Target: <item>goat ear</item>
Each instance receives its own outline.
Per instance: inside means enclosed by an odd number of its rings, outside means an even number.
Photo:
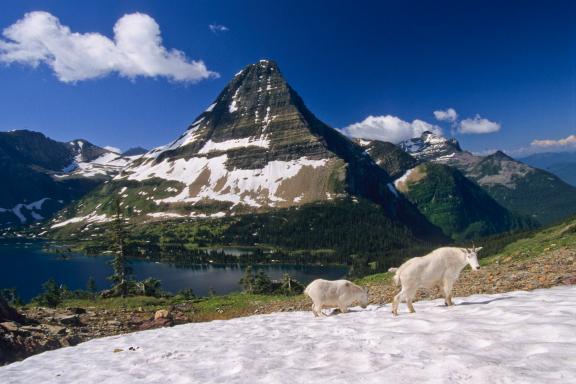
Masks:
[[[477,252],[479,252],[482,248],[483,250],[483,247],[479,247],[474,250]]]

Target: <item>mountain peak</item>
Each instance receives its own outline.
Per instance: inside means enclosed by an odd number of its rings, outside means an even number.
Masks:
[[[429,131],[424,131],[420,137],[414,138],[401,142],[399,145],[402,149],[409,153],[413,156],[422,161],[436,160],[439,158],[453,156],[454,154],[462,151],[458,142],[455,138],[448,139],[436,133]]]
[[[497,151],[490,155],[485,158],[489,159],[500,160],[515,161],[514,159],[506,154],[502,151],[501,150],[497,150]]]
[[[192,215],[200,214],[210,206],[224,214],[296,206],[312,202],[325,201],[352,196],[364,197],[384,207],[391,216],[397,216],[404,208],[408,213],[413,208],[405,206],[397,192],[390,187],[391,178],[383,169],[377,166],[361,147],[321,121],[306,107],[303,101],[284,79],[276,63],[268,59],[249,65],[232,79],[208,108],[198,116],[184,134],[168,145],[152,150],[130,164],[116,179],[120,184],[125,180],[146,181],[153,178],[166,180],[164,191],[170,191],[169,195],[156,200],[159,206],[191,204]]]
[[[148,152],[148,150],[142,147],[138,146],[136,147],[134,147],[130,148],[122,153],[122,156],[135,156],[142,155]]]

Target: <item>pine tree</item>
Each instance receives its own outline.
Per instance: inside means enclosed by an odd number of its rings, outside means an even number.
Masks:
[[[95,279],[91,276],[90,275],[87,281],[87,287],[86,285],[87,290],[90,294],[90,295],[93,299],[97,290],[96,283]]]
[[[34,299],[40,306],[55,307],[59,305],[62,301],[62,290],[60,286],[56,282],[54,279],[50,279],[42,285],[43,291],[39,296]]]
[[[255,278],[254,277],[253,270],[252,266],[247,266],[244,273],[244,276],[240,279],[239,284],[243,287],[245,292],[248,293],[253,293],[254,291]]]
[[[115,218],[112,224],[112,230],[111,237],[113,242],[114,258],[111,263],[113,270],[113,275],[108,278],[115,283],[113,291],[123,297],[127,296],[129,289],[130,277],[132,273],[132,270],[127,259],[126,252],[126,247],[127,231],[125,227],[124,217],[120,205],[120,199],[115,199]]]

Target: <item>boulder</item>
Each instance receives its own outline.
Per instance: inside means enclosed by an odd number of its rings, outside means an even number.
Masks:
[[[61,324],[66,325],[73,326],[77,326],[82,325],[82,324],[78,315],[59,315],[54,317],[55,320]]]

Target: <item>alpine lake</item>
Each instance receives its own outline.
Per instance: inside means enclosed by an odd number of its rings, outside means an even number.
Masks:
[[[95,281],[97,290],[110,288],[110,282],[107,277],[112,274],[111,255],[92,256],[74,252],[59,253],[47,252],[45,243],[37,241],[0,242],[0,288],[15,288],[21,299],[26,303],[41,292],[42,284],[52,278],[59,284],[65,285],[69,290],[86,289],[88,279],[92,277]],[[178,264],[154,261],[142,258],[131,258],[130,263],[135,279],[142,280],[151,277],[160,280],[164,291],[174,293],[184,289],[192,289],[197,296],[206,296],[210,293],[223,294],[242,290],[239,282],[247,265],[243,263],[227,264],[208,263],[204,264]],[[286,272],[305,285],[316,278],[335,279],[344,277],[348,270],[347,266],[307,264],[301,265],[276,263],[253,265],[254,271],[262,270],[273,279],[280,279]],[[218,252],[223,252],[240,259],[244,256],[250,256],[251,249],[231,248],[218,248]]]

